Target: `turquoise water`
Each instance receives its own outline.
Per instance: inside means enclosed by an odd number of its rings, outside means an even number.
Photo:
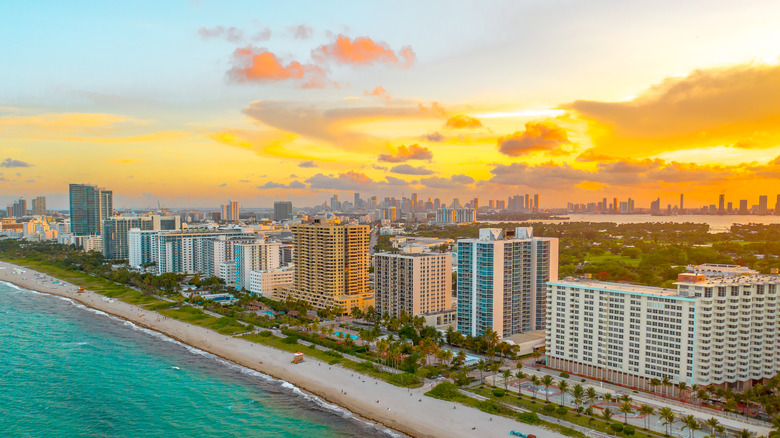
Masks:
[[[0,437],[7,437],[185,437],[387,437],[390,432],[378,430],[338,408],[298,390],[290,385],[178,343],[156,333],[63,299],[19,289],[0,281]]]
[[[345,337],[349,337],[354,340],[359,339],[359,336],[352,334],[345,333],[340,331],[336,331],[335,333],[334,331],[334,335],[338,337],[342,337],[342,335]]]

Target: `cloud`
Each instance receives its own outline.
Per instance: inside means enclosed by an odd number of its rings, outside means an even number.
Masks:
[[[780,65],[744,64],[728,67],[697,70],[683,77],[668,78],[644,91],[632,100],[621,102],[577,101],[561,106],[589,122],[596,153],[630,158],[640,151],[647,156],[669,151],[727,145],[733,145],[738,148],[770,148],[780,143],[780,110],[777,104],[780,99]]]
[[[227,185],[227,183],[222,183],[224,184],[220,184],[219,187],[226,187]]]
[[[244,35],[243,31],[234,27],[216,26],[212,28],[202,27],[198,28],[198,33],[203,39],[220,38],[230,42],[240,42],[244,40]]]
[[[609,161],[613,161],[617,160],[616,158],[596,152],[595,148],[589,148],[576,157],[576,162],[592,162]]]
[[[302,88],[324,88],[330,83],[327,79],[324,69],[319,66],[311,64],[302,64],[296,61],[292,61],[284,65],[275,54],[264,48],[251,47],[237,48],[232,55],[233,66],[226,74],[231,81],[240,83],[247,82],[259,82],[257,83],[292,81]]]
[[[373,164],[370,166],[374,169],[383,171],[387,171],[388,169],[387,167],[378,165],[377,164]]]
[[[437,131],[432,133],[422,135],[420,140],[431,142],[442,142],[446,139],[442,134]]]
[[[397,152],[394,154],[380,154],[378,158],[379,161],[395,163],[405,162],[411,160],[430,160],[433,158],[433,154],[428,148],[422,147],[417,144],[413,144],[407,147],[403,145],[399,146]]]
[[[310,39],[313,35],[313,27],[303,24],[296,26],[291,26],[286,29],[290,32],[291,36],[296,39]]]
[[[253,119],[280,130],[298,134],[313,139],[326,141],[339,148],[351,151],[364,152],[369,148],[385,146],[386,141],[366,133],[362,127],[356,126],[364,122],[372,122],[390,120],[439,117],[435,112],[421,110],[416,106],[387,107],[383,106],[371,106],[324,109],[313,106],[303,106],[288,102],[256,101],[243,109],[243,113]]]
[[[15,168],[32,167],[33,165],[29,163],[23,161],[17,160],[11,158],[7,158],[1,162],[0,163],[0,167],[7,168]]]
[[[518,131],[511,135],[504,137],[498,139],[498,148],[501,153],[510,156],[521,156],[536,152],[545,152],[551,155],[567,155],[572,152],[566,147],[572,144],[568,137],[566,130],[556,125],[550,121],[544,121],[540,122],[529,122],[525,124],[525,131],[522,132]]]
[[[288,189],[305,189],[306,185],[299,181],[295,180],[287,184],[272,182],[270,181],[261,186],[256,187],[261,190],[270,189],[275,189],[279,188]]]
[[[252,35],[251,40],[256,42],[260,42],[269,40],[271,38],[272,34],[271,29],[266,27]]]
[[[567,164],[558,165],[552,162],[548,162],[537,166],[532,166],[525,163],[498,164],[490,171],[493,175],[489,182],[502,185],[534,187],[534,188],[557,189],[569,188],[580,183],[593,180],[592,172],[574,168]]]
[[[372,91],[365,90],[363,94],[367,96],[370,96],[383,97],[389,100],[390,96],[384,88],[380,85],[376,86]]]
[[[312,160],[307,161],[299,162],[298,167],[305,168],[315,168],[319,166]]]
[[[338,64],[361,65],[372,65],[378,63],[397,65],[403,68],[410,67],[414,62],[415,54],[411,47],[404,47],[396,54],[385,42],[376,42],[367,37],[358,37],[353,40],[343,35],[338,35],[335,41],[330,44],[320,46],[312,51],[312,58],[321,63],[326,63],[332,61]]]
[[[446,127],[452,129],[474,129],[481,128],[484,126],[479,119],[465,115],[455,115],[446,120]]]
[[[29,179],[31,180],[27,180],[24,182],[29,183],[35,183],[35,180]]]
[[[427,169],[423,167],[417,167],[406,164],[396,165],[389,170],[394,173],[406,175],[431,175],[435,173],[434,171]]]
[[[351,171],[345,173],[341,173],[337,176],[330,176],[319,173],[306,180],[312,189],[339,190],[345,190],[356,191],[371,188],[375,183],[371,178],[362,173]]]
[[[251,181],[250,180],[242,179],[240,180],[239,181],[239,182],[243,183],[247,183]]]
[[[436,177],[420,178],[420,184],[430,188],[450,190],[453,189],[462,189],[464,185],[472,184],[476,181],[470,176],[463,174],[453,175],[448,178],[446,177]]]

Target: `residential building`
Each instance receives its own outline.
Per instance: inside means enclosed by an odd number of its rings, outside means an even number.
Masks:
[[[776,375],[780,370],[780,356],[778,304],[780,279],[777,275],[746,275],[707,278],[703,275],[681,274],[676,289],[669,289],[613,283],[569,279],[549,282],[546,345],[547,365],[553,368],[625,385],[649,389],[652,379],[668,378],[671,382],[684,382],[690,385],[729,387],[740,391]]]
[[[171,216],[155,215],[151,215],[151,222],[153,230],[162,230],[171,231],[181,229],[181,218],[179,215]]]
[[[402,311],[409,315],[433,314],[447,312],[454,314],[452,303],[452,255],[442,253],[423,253],[421,247],[407,247],[403,253],[378,253],[374,255],[374,276],[375,310],[380,315],[387,314],[398,317]]]
[[[21,198],[11,205],[11,217],[21,218],[27,215],[27,202],[25,198]]]
[[[262,241],[244,242],[238,243],[233,246],[233,258],[235,266],[235,286],[237,290],[249,289],[249,276],[251,271],[271,270],[280,267],[280,244],[277,242],[268,242]]]
[[[112,217],[104,220],[102,224],[102,252],[105,258],[115,260],[125,260],[129,258],[129,231],[133,229],[148,230],[152,228],[152,221],[148,218],[134,217]]]
[[[294,236],[294,249],[293,260],[296,267],[292,286],[280,288],[280,298],[290,297],[307,301],[316,308],[338,307],[348,313],[354,306],[365,310],[369,306],[374,304],[373,294],[368,290],[368,259],[369,225],[342,225],[335,219],[315,219],[311,222],[291,225],[291,230]]]
[[[157,244],[157,239],[152,238],[160,233],[155,230],[143,230],[139,228],[133,228],[128,231],[128,264],[132,267],[137,269],[154,262],[153,255],[158,251],[152,246]]]
[[[71,232],[76,236],[100,235],[102,228],[102,221],[113,215],[113,196],[112,191],[86,184],[69,184],[69,191],[70,216],[71,224]]]
[[[279,222],[292,219],[292,202],[286,201],[278,201],[274,203],[274,221]]]
[[[38,196],[32,200],[32,214],[35,216],[45,216],[47,211],[46,204],[46,198],[43,196]]]
[[[290,266],[266,270],[249,271],[249,290],[252,294],[273,299],[277,299],[273,291],[280,287],[292,285],[294,281],[294,276],[295,268]]]
[[[475,239],[460,239],[457,243],[457,281],[458,329],[465,335],[479,336],[489,329],[497,332],[500,337],[536,330],[544,330],[546,323],[546,282],[558,280],[558,238],[533,237],[533,228],[517,228],[513,230],[487,228],[479,230],[479,237]]]

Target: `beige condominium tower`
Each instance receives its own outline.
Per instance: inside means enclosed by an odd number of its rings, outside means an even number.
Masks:
[[[294,236],[294,257],[295,271],[293,284],[280,287],[277,296],[284,298],[289,297],[307,301],[315,308],[339,307],[348,313],[354,306],[363,310],[373,305],[374,297],[368,288],[368,265],[369,225],[341,225],[338,221],[325,219],[315,219],[310,222],[290,225]]]

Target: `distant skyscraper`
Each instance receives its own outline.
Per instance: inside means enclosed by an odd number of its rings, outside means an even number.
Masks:
[[[32,214],[36,216],[44,216],[46,213],[46,198],[42,196],[38,196],[32,200]]]
[[[769,214],[768,213],[768,196],[766,195],[762,195],[759,197],[758,214],[763,215]]]
[[[360,209],[362,206],[362,201],[360,197],[360,194],[356,192],[355,194],[354,192],[354,199],[353,208],[358,209]]]
[[[525,194],[525,206],[524,208],[527,212],[531,210],[530,205],[530,196],[529,194]]]
[[[683,214],[684,210],[684,194],[680,194],[680,201],[679,208],[680,214]]]
[[[534,213],[536,213],[540,212],[539,196],[540,195],[536,194],[534,196]]]
[[[724,194],[720,194],[719,196],[718,213],[719,214],[725,214],[725,196]]]
[[[780,215],[780,194],[778,194],[775,206],[774,214],[776,215]]]
[[[113,204],[112,191],[103,189],[93,185],[83,184],[69,184],[69,191],[70,216],[71,224],[71,232],[76,236],[100,235],[102,230],[102,221],[109,217],[113,214]]]
[[[740,200],[740,205],[739,214],[743,215],[748,214],[748,201],[746,200]]]
[[[660,198],[659,198],[656,200],[651,202],[651,205],[650,210],[652,214],[659,214],[660,212]]]
[[[292,218],[292,202],[286,201],[278,201],[274,203],[274,221],[281,221],[288,220]]]
[[[16,203],[12,204],[11,212],[11,216],[19,218],[26,216],[26,206],[27,206],[25,198],[20,198]]]

